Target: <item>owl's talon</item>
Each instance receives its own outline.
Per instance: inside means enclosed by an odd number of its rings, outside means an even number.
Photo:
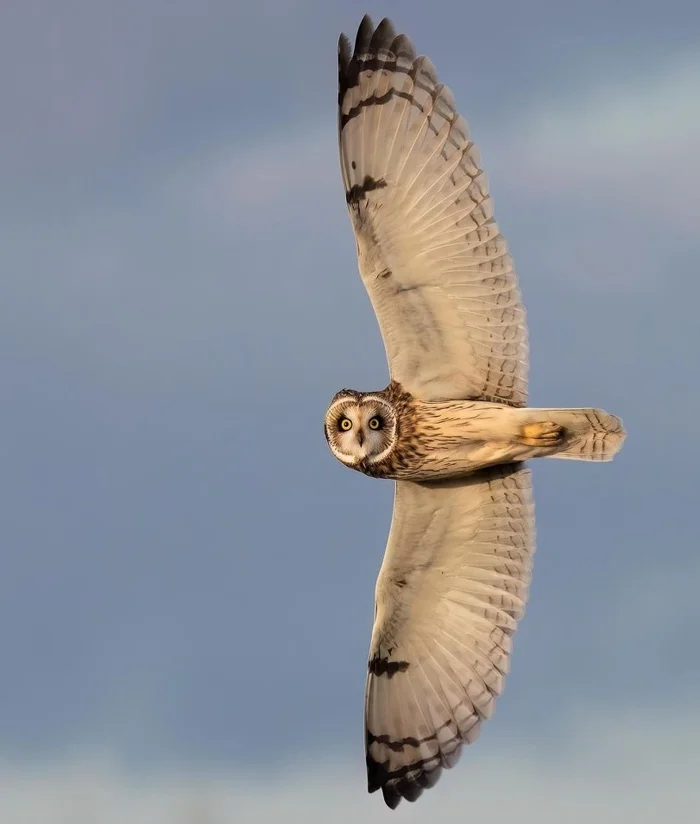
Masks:
[[[522,425],[520,439],[523,444],[534,447],[545,447],[554,446],[560,443],[564,440],[564,427],[552,421],[542,421]]]

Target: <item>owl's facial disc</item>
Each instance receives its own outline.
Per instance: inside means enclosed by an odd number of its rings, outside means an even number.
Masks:
[[[351,393],[341,394],[334,399],[326,414],[325,421],[326,438],[335,457],[346,465],[356,467],[362,463],[372,464],[383,460],[393,448],[396,434],[396,417],[392,406],[382,398],[371,394]]]

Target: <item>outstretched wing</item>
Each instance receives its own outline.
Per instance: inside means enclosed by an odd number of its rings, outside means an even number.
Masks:
[[[339,40],[339,135],[341,167],[347,202],[356,237],[360,271],[379,321],[393,379],[421,399],[473,398],[516,405],[526,405],[528,348],[525,318],[511,256],[493,218],[486,177],[479,166],[478,150],[469,138],[467,124],[457,113],[452,92],[438,81],[434,67],[426,57],[417,57],[406,35],[397,35],[386,18],[375,30],[369,16],[359,26],[354,52],[344,34]]]
[[[387,805],[393,809],[403,797],[411,801],[436,783],[443,768],[455,765],[463,744],[476,740],[481,721],[492,714],[495,698],[501,693],[511,651],[511,636],[524,611],[534,552],[534,511],[529,470],[518,464],[488,468],[462,480],[426,484],[397,482],[393,520],[387,550],[377,584],[375,620],[369,657],[365,712],[368,791],[381,789]]]

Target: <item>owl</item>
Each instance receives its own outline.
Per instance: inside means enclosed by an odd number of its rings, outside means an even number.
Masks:
[[[359,270],[379,323],[389,363],[390,385],[378,392],[341,391],[333,398],[325,416],[325,435],[332,454],[345,466],[370,476],[395,480],[394,512],[387,547],[376,586],[375,616],[369,655],[365,704],[366,760],[369,792],[381,789],[385,803],[393,810],[403,798],[414,802],[479,734],[482,721],[490,717],[508,671],[513,634],[525,608],[535,546],[533,497],[527,460],[539,457],[608,461],[619,451],[626,435],[620,419],[599,409],[528,408],[527,403],[528,348],[526,322],[512,259],[497,225],[477,150],[448,88],[439,83],[433,65],[385,18],[376,29],[367,15],[359,26],[353,50],[346,36],[339,37],[339,149],[346,201],[357,244]]]

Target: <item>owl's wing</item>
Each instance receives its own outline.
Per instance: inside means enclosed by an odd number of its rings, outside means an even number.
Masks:
[[[491,716],[495,699],[501,692],[509,661],[511,638],[525,607],[535,545],[533,504],[529,469],[516,464],[489,468],[463,479],[427,484],[397,482],[393,519],[386,553],[377,583],[375,619],[369,656],[365,712],[368,791],[382,790],[386,804],[393,809],[403,797],[411,801],[436,783],[443,767],[455,765],[463,744],[475,741],[482,720]]]
[[[471,398],[520,405],[526,405],[528,353],[526,321],[511,257],[493,217],[486,177],[480,168],[477,148],[469,139],[467,124],[457,113],[452,92],[438,81],[434,67],[426,57],[417,57],[406,35],[396,35],[391,23],[385,18],[375,31],[369,16],[359,26],[354,52],[344,34],[339,40],[339,135],[341,170],[358,250],[359,268],[379,322],[393,379],[421,399]]]

